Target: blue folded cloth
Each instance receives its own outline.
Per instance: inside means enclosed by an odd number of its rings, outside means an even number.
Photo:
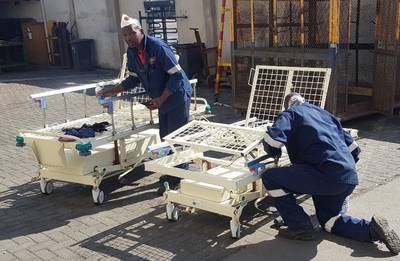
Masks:
[[[95,137],[96,132],[100,132],[107,131],[106,127],[110,125],[108,122],[99,122],[101,123],[96,123],[92,125],[88,124],[84,124],[79,128],[65,128],[61,130],[63,130],[65,135],[69,135],[74,136],[80,138],[84,138]]]

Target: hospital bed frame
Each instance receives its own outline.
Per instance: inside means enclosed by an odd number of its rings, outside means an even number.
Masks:
[[[191,122],[165,137],[165,142],[149,147],[155,160],[145,163],[145,169],[163,174],[182,178],[180,188],[173,190],[165,182],[166,190],[164,196],[167,220],[176,221],[180,218],[178,205],[186,206],[186,210],[191,211],[198,209],[230,217],[230,230],[233,238],[239,238],[241,230],[240,218],[243,208],[253,200],[255,204],[267,194],[260,177],[262,172],[267,168],[290,165],[290,160],[285,152],[279,160],[273,159],[266,155],[261,144],[265,133],[266,126],[271,125],[283,108],[284,98],[289,92],[294,91],[299,92],[308,102],[324,108],[331,70],[327,68],[286,67],[278,66],[258,66],[249,74],[249,84],[252,88],[246,119],[232,124],[225,124],[202,121]],[[225,153],[224,159],[204,155],[205,151]],[[193,163],[188,170],[177,167],[183,163]]]
[[[114,97],[99,99],[98,103],[108,111],[88,118],[86,96],[87,91],[97,87],[99,83],[59,89],[31,95],[32,99],[38,104],[43,116],[43,128],[38,130],[21,130],[16,138],[17,146],[29,145],[32,149],[38,165],[38,174],[35,180],[40,180],[40,189],[43,194],[51,194],[53,190],[53,180],[75,183],[92,186],[93,203],[100,204],[104,202],[104,192],[99,188],[102,181],[107,178],[117,175],[122,178],[141,163],[149,155],[147,147],[152,144],[160,143],[159,132],[157,128],[158,119],[157,112],[149,110],[141,103],[146,99],[143,88],[136,88],[130,92]],[[51,125],[47,124],[46,110],[48,98],[59,95],[63,96],[65,113],[67,115],[67,106],[66,93],[83,92],[83,105],[84,118],[70,121],[65,116],[64,123]],[[111,121],[111,131],[100,133],[92,138],[79,138],[62,134],[62,129],[69,127],[79,127],[84,123],[102,122],[103,121]],[[209,108],[206,99],[196,97],[196,88],[197,80],[193,78],[190,82],[194,90],[194,96],[191,101],[190,114],[192,118],[202,115]],[[99,84],[103,85],[112,85],[120,82],[122,78],[111,81]],[[119,75],[125,75],[126,57]],[[59,141],[60,137],[71,140],[69,142]]]

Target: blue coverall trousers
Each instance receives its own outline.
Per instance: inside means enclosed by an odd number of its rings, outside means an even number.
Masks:
[[[159,113],[159,128],[160,138],[163,139],[167,135],[171,133],[184,125],[188,123],[189,119],[190,99],[181,105],[177,106],[169,112],[163,113]],[[160,178],[161,184],[165,181],[171,183],[175,183],[175,184],[180,182],[180,178],[166,175]],[[188,169],[188,164],[182,164],[177,166],[184,169]]]
[[[351,194],[355,187],[354,185],[333,182],[327,179],[325,174],[309,165],[298,164],[294,164],[288,167],[274,168],[266,170],[262,176],[263,183],[270,196],[272,196],[276,207],[286,225],[291,229],[308,229],[313,227],[309,217],[297,203],[293,194],[308,194],[312,196],[316,212],[317,217],[322,228],[326,231],[340,236],[349,238],[360,241],[372,242],[369,230],[369,221],[363,219],[359,219],[340,213],[344,202],[347,196]]]

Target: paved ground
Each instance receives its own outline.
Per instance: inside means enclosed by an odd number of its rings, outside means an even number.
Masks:
[[[35,176],[36,166],[32,153],[28,147],[20,148],[15,147],[15,137],[19,129],[35,129],[43,126],[42,116],[36,105],[28,97],[31,93],[113,78],[116,73],[108,71],[97,71],[85,74],[53,69],[51,70],[4,74],[0,75],[0,167],[0,260],[106,260],[117,259],[146,260],[218,260],[223,258],[237,260],[247,258],[251,260],[347,260],[353,257],[392,260],[397,260],[382,250],[382,246],[375,247],[371,244],[363,244],[322,234],[320,240],[313,243],[292,242],[275,238],[276,231],[270,228],[271,222],[277,215],[261,213],[250,207],[246,208],[243,218],[243,237],[237,241],[231,240],[227,218],[209,213],[183,214],[179,223],[170,223],[165,220],[164,206],[160,197],[156,197],[157,177],[139,170],[129,176],[129,185],[122,186],[112,179],[103,185],[107,193],[107,201],[102,207],[92,204],[90,188],[72,184],[56,183],[56,191],[50,196],[41,195],[38,182],[31,182],[31,178]],[[399,231],[400,170],[400,117],[391,117],[375,116],[345,124],[360,129],[362,156],[358,165],[361,183],[351,201],[356,215],[369,216],[374,211],[386,214]],[[214,112],[217,116],[210,120],[229,123],[241,118],[230,107],[215,106]],[[80,118],[83,114],[81,93],[66,97],[71,105],[67,113],[69,118]],[[49,102],[48,120],[62,119],[66,113],[63,108],[54,109],[64,101],[61,97]],[[89,96],[90,114],[100,111],[93,98]],[[221,103],[230,103],[229,90],[224,89],[221,96]],[[210,90],[199,88],[199,93],[206,98],[212,98]],[[312,214],[312,204],[307,200],[303,204]],[[337,253],[342,259],[332,257]]]

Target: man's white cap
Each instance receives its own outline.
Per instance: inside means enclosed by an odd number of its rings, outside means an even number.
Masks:
[[[134,28],[141,28],[140,22],[136,19],[132,18],[125,14],[123,14],[121,20],[121,28],[123,28],[130,25]]]

